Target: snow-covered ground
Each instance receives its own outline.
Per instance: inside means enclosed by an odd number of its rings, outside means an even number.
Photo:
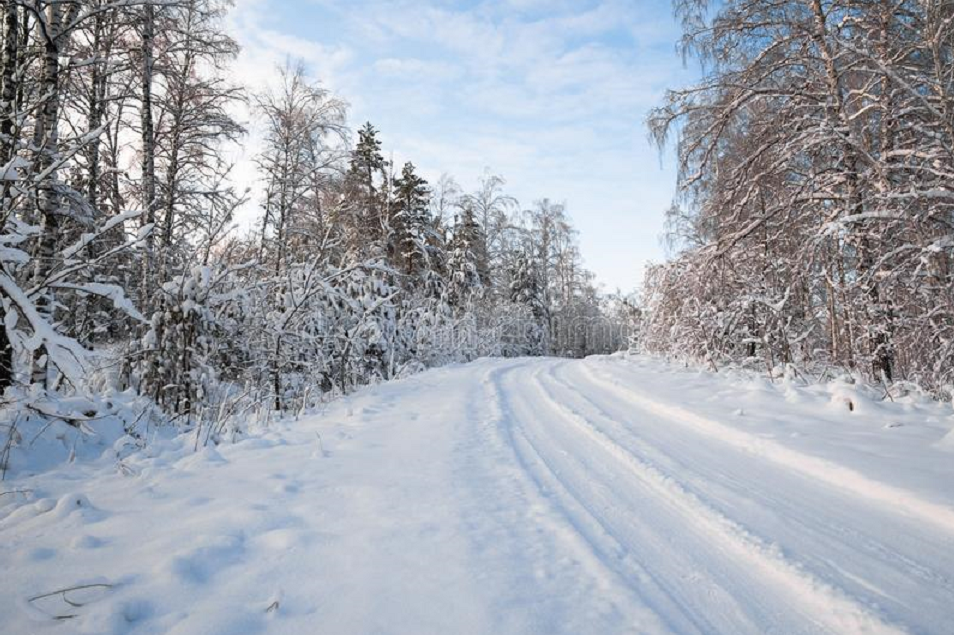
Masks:
[[[883,401],[852,385],[804,386],[691,371],[647,359],[616,356],[575,361],[548,359],[488,360],[430,371],[405,380],[369,388],[329,406],[323,414],[277,427],[262,436],[193,453],[188,442],[158,443],[118,465],[111,454],[32,475],[22,472],[0,485],[0,631],[7,633],[661,633],[951,632],[954,627],[954,436],[950,405],[908,397]]]

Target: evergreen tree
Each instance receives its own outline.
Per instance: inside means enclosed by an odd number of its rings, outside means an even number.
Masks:
[[[465,244],[467,249],[472,255],[474,266],[481,285],[485,287],[489,286],[491,278],[490,273],[490,265],[487,247],[486,236],[482,227],[476,217],[474,208],[465,201],[459,215],[455,218],[456,223],[453,232],[453,244],[458,245]]]
[[[530,311],[531,320],[523,326],[524,338],[528,345],[527,354],[545,354],[547,351],[549,316],[539,271],[532,257],[525,252],[521,252],[516,258],[510,277],[509,298],[511,302],[528,307]]]
[[[516,303],[524,304],[531,308],[534,318],[541,320],[547,320],[547,311],[540,276],[533,259],[525,253],[521,253],[517,257],[514,268],[511,273],[510,300]]]
[[[380,191],[377,184],[379,180],[384,180],[387,163],[382,154],[380,141],[377,137],[378,132],[368,121],[358,132],[358,142],[351,156],[349,178],[352,185],[352,194],[356,199],[356,216],[353,221],[355,231],[351,238],[349,248],[360,254],[367,255],[382,247],[388,231],[384,197],[387,192]]]
[[[447,292],[448,303],[462,311],[473,301],[481,297],[484,289],[480,273],[481,265],[479,253],[482,245],[482,234],[470,208],[465,208],[461,214],[457,217],[449,247],[447,266]]]
[[[412,278],[419,279],[425,269],[429,267],[428,235],[432,230],[429,208],[430,193],[426,181],[415,173],[415,166],[408,161],[403,168],[401,176],[395,183],[391,226],[393,231],[391,239],[390,251],[392,263],[401,271]]]

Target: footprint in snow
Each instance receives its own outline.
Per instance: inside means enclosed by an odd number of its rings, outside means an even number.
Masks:
[[[181,581],[196,584],[201,584],[208,581],[223,569],[239,563],[244,551],[244,542],[241,537],[229,535],[222,535],[198,540],[199,546],[191,548],[172,558],[168,565],[169,572]]]
[[[84,534],[73,538],[70,542],[70,547],[75,550],[84,550],[100,548],[106,544],[106,541],[100,538],[88,534]]]
[[[23,561],[28,562],[38,562],[52,559],[52,558],[56,557],[58,552],[55,549],[43,547],[39,547],[28,550],[22,557]]]
[[[274,488],[274,491],[279,494],[297,494],[301,488],[299,483],[295,482],[287,482],[285,483],[281,483]]]
[[[212,501],[211,497],[203,496],[198,496],[187,499],[184,504],[189,507],[200,507],[204,506]]]

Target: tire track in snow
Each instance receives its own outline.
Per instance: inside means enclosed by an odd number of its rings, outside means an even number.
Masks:
[[[696,448],[684,439],[661,439],[656,435],[651,439],[637,433],[634,423],[624,412],[628,402],[617,396],[617,408],[609,408],[572,384],[564,372],[563,377],[554,370],[548,375],[562,390],[569,391],[601,420],[623,436],[611,435],[618,444],[627,443],[643,454],[656,457],[656,465],[667,464],[666,472],[679,474],[697,493],[709,494],[723,492],[717,499],[727,500],[725,494],[737,500],[741,498],[760,508],[782,513],[786,527],[792,534],[804,532],[829,546],[833,540],[839,543],[848,556],[864,555],[888,573],[909,575],[918,578],[936,590],[943,589],[946,593],[933,598],[940,604],[949,603],[954,596],[954,579],[941,573],[938,568],[924,564],[934,557],[940,562],[950,562],[947,542],[924,542],[926,538],[918,538],[920,526],[909,527],[910,517],[884,512],[896,524],[892,538],[910,541],[902,546],[910,553],[920,555],[918,560],[903,554],[896,542],[888,544],[880,532],[872,532],[870,527],[856,528],[857,518],[850,518],[858,504],[867,504],[867,499],[853,500],[847,509],[843,506],[829,511],[840,517],[834,524],[830,513],[822,523],[810,512],[813,500],[793,500],[790,492],[804,492],[796,480],[805,479],[807,485],[827,487],[825,482],[807,478],[803,473],[784,470],[800,489],[784,488],[781,493],[752,486],[752,478],[733,474],[731,470],[716,470],[683,457],[677,457],[677,448],[690,457]],[[834,565],[832,561],[813,551],[811,555],[820,563],[883,598],[903,604],[899,599],[880,588],[873,588],[861,578]],[[843,490],[828,488],[828,496],[843,495]],[[778,464],[764,460],[764,468],[775,469]],[[560,369],[579,368],[580,363],[561,365]],[[604,383],[591,381],[591,386],[600,387]],[[941,532],[936,536],[943,539],[948,534]],[[617,419],[621,415],[628,426]],[[810,492],[801,496],[810,498]]]
[[[691,619],[673,620],[671,608],[679,603],[657,584],[651,573],[627,558],[627,550],[598,517],[592,513],[565,487],[528,438],[516,425],[516,415],[509,400],[505,396],[501,381],[505,376],[521,370],[526,370],[526,366],[515,366],[504,369],[494,369],[486,375],[483,382],[491,415],[489,423],[494,425],[506,444],[510,447],[522,471],[548,506],[570,530],[562,532],[561,538],[567,541],[571,549],[582,556],[594,570],[594,577],[613,577],[619,579],[627,589],[632,590],[633,580],[640,581],[638,596],[641,605],[637,610],[638,626],[634,624],[636,632],[654,633],[669,632],[705,632]],[[664,615],[660,609],[667,609]]]
[[[542,421],[537,403],[522,409],[530,414],[522,419],[512,406],[513,399],[508,399],[510,418],[514,423],[510,434],[515,452],[529,458],[521,460],[545,497],[559,497],[557,504],[564,519],[586,542],[603,567],[617,574],[624,583],[652,601],[655,608],[666,616],[671,629],[676,632],[710,633],[714,632],[763,633],[765,623],[752,620],[752,605],[744,606],[705,571],[701,571],[692,557],[676,547],[670,533],[675,524],[659,529],[659,511],[682,520],[682,515],[670,510],[666,500],[657,500],[665,509],[650,510],[651,523],[647,524],[645,510],[634,507],[631,500],[624,500],[616,482],[604,483],[595,477],[598,467],[587,463],[579,453],[560,450],[548,457],[543,444],[534,441],[527,428],[528,420]],[[584,478],[568,479],[557,459],[573,462],[573,473]],[[773,615],[773,610],[764,608],[759,600],[754,599],[764,617]],[[525,381],[512,394],[524,396]],[[640,488],[627,488],[627,493],[638,493]]]
[[[552,409],[562,413],[563,420],[571,424],[583,435],[629,469],[642,485],[681,511],[688,521],[687,526],[703,527],[707,536],[716,538],[725,553],[730,553],[759,571],[765,580],[771,580],[777,587],[788,592],[831,632],[900,633],[904,631],[884,621],[834,587],[817,579],[786,558],[775,545],[768,544],[706,504],[670,477],[617,443],[577,411],[565,405],[546,389],[538,377],[533,377],[533,387]]]
[[[770,440],[762,438],[681,407],[657,401],[616,381],[597,374],[587,360],[580,365],[589,378],[642,410],[664,418],[698,433],[765,459],[831,486],[884,505],[890,509],[943,529],[954,535],[954,508],[922,499],[912,492],[872,479],[854,470],[821,458],[802,453]]]

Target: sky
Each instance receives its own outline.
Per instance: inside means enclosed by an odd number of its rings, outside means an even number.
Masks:
[[[638,287],[646,262],[665,258],[660,238],[666,210],[675,192],[675,162],[670,151],[661,156],[648,137],[645,121],[648,111],[662,100],[666,88],[688,85],[694,72],[684,66],[675,46],[679,33],[668,1],[655,0],[236,0],[228,26],[243,48],[235,72],[253,90],[275,81],[275,68],[288,60],[302,59],[310,76],[349,104],[349,122],[354,129],[369,121],[378,129],[385,151],[399,166],[409,159],[432,184],[446,171],[469,191],[487,170],[506,178],[506,189],[525,209],[541,198],[565,203],[579,234],[583,260],[607,291]],[[254,187],[252,159],[258,140],[253,126],[236,174]]]

